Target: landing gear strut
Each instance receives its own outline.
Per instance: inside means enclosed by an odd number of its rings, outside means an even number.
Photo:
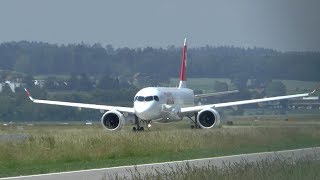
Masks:
[[[195,117],[194,120],[191,118],[193,116],[187,116],[194,124],[195,125],[191,125],[191,129],[200,129],[200,127],[197,122],[197,117],[198,113],[195,113],[194,116]]]
[[[140,122],[139,118],[135,115],[135,123],[136,127],[132,127],[134,128],[132,129],[134,132],[139,131],[144,131],[144,127],[140,126]]]

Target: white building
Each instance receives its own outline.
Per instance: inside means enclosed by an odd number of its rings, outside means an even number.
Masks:
[[[4,81],[6,82],[0,84],[0,91],[1,93],[4,87],[4,86],[8,85],[11,90],[11,91],[15,93],[15,89],[18,87],[21,87],[21,83],[12,82],[8,81]]]

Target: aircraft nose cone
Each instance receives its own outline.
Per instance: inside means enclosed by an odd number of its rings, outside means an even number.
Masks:
[[[136,113],[143,113],[149,111],[150,107],[151,106],[146,106],[145,103],[135,103],[135,104],[134,108]]]
[[[154,103],[150,102],[137,102],[135,103],[134,104],[134,108],[136,115],[140,118],[144,120],[150,120],[154,118],[154,114],[157,112],[155,112]]]
[[[144,113],[150,111],[151,107],[152,106],[148,103],[144,102],[138,102],[134,104],[134,108],[136,113]]]

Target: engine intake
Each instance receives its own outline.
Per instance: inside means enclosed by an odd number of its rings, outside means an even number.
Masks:
[[[205,128],[207,129],[211,128],[220,124],[220,117],[219,113],[215,110],[210,108],[211,109],[205,109],[200,111],[197,116],[197,123],[201,128]]]
[[[103,126],[104,127],[108,130],[112,130],[110,131],[116,130],[120,130],[123,126],[125,123],[125,119],[123,115],[123,114],[118,111],[113,110],[105,113],[104,114],[101,119],[101,122]]]

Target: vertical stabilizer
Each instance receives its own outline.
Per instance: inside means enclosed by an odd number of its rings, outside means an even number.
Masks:
[[[182,59],[180,73],[180,79],[179,88],[186,88],[186,68],[187,64],[186,66],[187,60],[187,40],[185,37],[184,42],[182,53]]]

